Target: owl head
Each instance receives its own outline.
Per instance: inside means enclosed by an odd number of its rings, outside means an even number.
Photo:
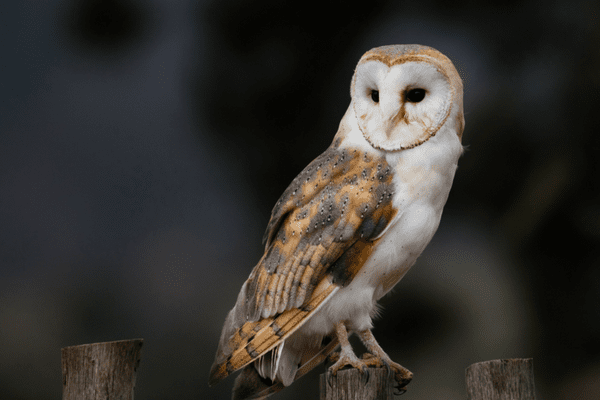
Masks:
[[[457,135],[461,137],[464,125],[462,98],[463,92],[462,81],[452,62],[440,52],[430,47],[418,45],[392,45],[374,48],[363,55],[359,61],[352,79],[351,92],[352,104],[359,128],[367,141],[375,148],[388,151],[407,149],[420,145],[432,137],[448,122],[454,124]]]

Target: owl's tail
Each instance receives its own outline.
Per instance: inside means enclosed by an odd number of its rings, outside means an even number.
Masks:
[[[275,393],[280,390],[273,390],[271,389],[274,385],[269,379],[261,378],[253,364],[248,364],[242,371],[235,380],[232,399],[235,400],[258,399],[262,400],[271,394]]]
[[[265,360],[257,360],[251,364],[247,365],[236,379],[233,390],[233,400],[263,399],[278,392],[298,379],[323,362],[335,349],[339,343],[335,336],[322,338],[313,336],[309,338],[303,335],[292,335],[281,348],[276,348],[265,355]],[[276,361],[270,362],[272,356]],[[272,366],[277,370],[271,370]],[[274,379],[269,378],[274,375]]]

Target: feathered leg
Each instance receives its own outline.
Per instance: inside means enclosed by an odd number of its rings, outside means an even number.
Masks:
[[[357,368],[363,373],[367,371],[367,366],[364,361],[359,359],[355,354],[350,344],[346,327],[344,323],[340,320],[335,326],[337,337],[341,346],[341,349],[339,353],[339,359],[328,369],[333,375],[337,375],[338,370],[347,365],[351,365],[352,367]]]
[[[412,380],[413,374],[409,370],[397,363],[393,362],[390,358],[379,345],[369,328],[359,332],[359,336],[362,342],[370,353],[363,355],[366,365],[378,367],[384,367],[394,372],[396,380],[398,384],[398,389],[401,391],[405,390],[405,386]]]

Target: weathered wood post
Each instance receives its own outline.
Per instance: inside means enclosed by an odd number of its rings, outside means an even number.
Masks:
[[[466,369],[466,376],[467,396],[468,400],[535,400],[535,389],[533,373],[533,361],[530,357],[529,359],[509,359],[485,361],[473,364]]]
[[[140,361],[143,339],[128,340],[81,345],[63,348],[61,356],[63,387],[63,400],[133,400],[136,372]]]
[[[328,371],[320,375],[320,400],[393,400],[396,383],[395,378],[393,373],[389,373],[385,368],[367,368],[368,374],[362,374],[356,367],[338,371],[335,377]]]

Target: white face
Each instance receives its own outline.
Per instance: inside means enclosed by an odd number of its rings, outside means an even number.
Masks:
[[[397,150],[414,147],[426,141],[438,131],[449,115],[453,99],[453,90],[449,77],[434,62],[430,62],[426,56],[420,60],[403,62],[389,67],[381,61],[372,60],[359,64],[356,70],[352,96],[358,124],[364,136],[373,147],[385,150]]]

